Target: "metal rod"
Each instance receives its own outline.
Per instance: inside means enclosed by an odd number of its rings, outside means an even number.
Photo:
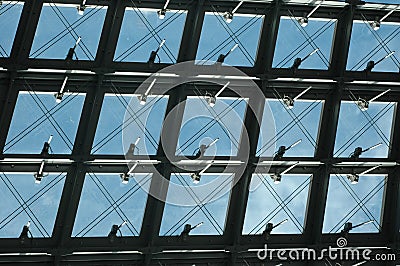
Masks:
[[[303,139],[299,139],[299,140],[292,144],[287,148],[285,149],[288,150],[296,146],[303,141],[301,140]]]
[[[234,14],[237,10],[243,3],[245,1],[240,1],[236,7],[232,10],[232,14]]]
[[[281,175],[283,175],[290,171],[292,169],[296,167],[299,163],[300,162],[297,162],[291,166],[282,172],[281,171]]]
[[[324,0],[323,0],[306,16],[308,18],[320,7]]]
[[[289,220],[287,219],[284,220],[280,222],[274,226],[272,227],[275,228],[287,222]]]
[[[134,144],[136,146],[137,146],[141,138],[142,137],[138,137]]]
[[[381,22],[387,18],[389,16],[397,9],[397,7],[391,10],[384,16],[378,21]]]
[[[163,8],[164,9],[166,9],[170,1],[171,0],[167,0]]]
[[[61,87],[60,92],[62,94],[66,85],[68,78],[68,77],[67,75],[64,79],[64,80]]]
[[[130,169],[127,173],[127,174],[131,174],[135,169],[138,165],[139,164],[138,160]]]
[[[156,81],[156,78],[155,78],[150,85],[146,91],[144,95],[146,95],[146,97],[149,93],[151,89],[154,85]]]
[[[311,86],[308,87],[308,88],[304,90],[294,98],[293,99],[294,101],[301,97],[303,95],[309,90],[313,87]]]
[[[373,98],[369,100],[370,103],[374,101],[385,94],[391,90],[392,89],[389,89],[381,93]]]
[[[204,169],[199,172],[199,175],[202,175],[206,170],[212,166],[212,164],[214,161],[211,162],[211,163],[207,165]]]
[[[380,164],[378,165],[373,167],[359,174],[360,175],[364,175],[376,169],[377,168],[378,168],[382,165]]]
[[[227,82],[215,95],[214,97],[218,97],[228,86],[230,83],[231,82]]]

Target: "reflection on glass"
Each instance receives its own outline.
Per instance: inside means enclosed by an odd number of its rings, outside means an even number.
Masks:
[[[31,58],[65,59],[70,48],[74,46],[79,36],[81,37],[81,41],[75,51],[74,59],[85,60],[94,60],[95,58],[106,13],[107,8],[102,6],[87,6],[83,15],[79,15],[77,11],[76,5],[65,5],[50,3],[43,6],[29,58]]]
[[[233,156],[237,155],[238,149],[240,142],[243,125],[243,121],[246,110],[247,100],[239,98],[230,98],[218,97],[214,106],[210,107],[207,103],[205,97],[191,97],[186,100],[185,110],[179,136],[178,143],[177,155],[195,155],[202,144],[208,145],[218,138],[218,142],[205,151],[205,156]]]
[[[35,180],[32,173],[20,174],[2,173],[0,176],[0,200],[1,204],[0,213],[0,237],[7,238],[18,238],[24,225],[30,221],[30,232],[34,238],[51,237],[65,179],[65,174],[46,174],[43,178],[41,184],[35,184]]]
[[[156,154],[160,137],[162,125],[168,101],[168,96],[148,96],[147,101],[145,105],[141,105],[137,95],[120,95],[106,94],[103,103],[92,149],[92,154],[117,154],[121,155],[128,152],[130,145],[136,142],[140,136],[140,140],[132,153],[135,155],[151,155]]]
[[[0,7],[0,30],[1,34],[0,43],[0,57],[9,57],[11,51],[18,25],[19,20],[23,7],[23,3],[15,2],[4,2]]]
[[[275,148],[276,151],[281,146],[285,146],[287,147],[301,139],[302,141],[292,149],[287,150],[284,156],[291,157],[298,157],[302,156],[313,157],[315,151],[323,101],[319,100],[316,101],[296,100],[293,109],[287,109],[283,102],[278,100],[267,99],[264,109],[264,116],[261,125],[261,132],[259,138],[257,149],[257,156],[266,156],[267,154],[271,154],[271,149]],[[270,107],[274,118],[276,134],[267,133],[271,129],[270,125],[271,121],[268,121],[266,115],[268,115],[265,109]],[[265,136],[275,136],[271,139],[265,139]]]
[[[364,150],[375,145],[375,144],[382,143],[382,145],[361,154],[359,158],[384,158],[388,156],[391,136],[393,115],[394,115],[395,103],[384,103],[374,102],[369,104],[368,110],[362,112],[355,102],[349,102],[343,101],[341,104],[338,127],[336,137],[334,153],[334,157],[348,157],[354,152],[357,147],[361,147]]]
[[[247,15],[235,13],[234,18],[231,23],[227,24],[224,20],[221,14],[215,13],[206,13],[204,20],[199,46],[196,58],[196,60],[206,60],[217,61],[218,56],[221,54],[225,54],[236,44],[238,44],[238,48],[224,60],[225,64],[237,66],[253,66],[255,61],[258,46],[261,27],[264,16],[258,15]]]
[[[275,184],[269,174],[254,174],[251,181],[250,190],[243,229],[243,234],[261,234],[265,229],[267,223],[271,223],[276,224],[288,218],[289,221],[276,228],[271,233],[286,234],[296,234],[303,233],[303,229],[305,217],[307,202],[309,185],[312,178],[308,175],[297,175],[287,174],[282,176],[281,183]]]
[[[366,68],[368,61],[372,60],[372,61],[376,62],[388,55],[392,51],[397,51],[400,44],[400,25],[393,25],[382,23],[378,31],[374,31],[369,24],[369,22],[355,21],[353,25],[351,40],[346,70],[362,71]],[[398,72],[400,65],[399,57],[397,53],[383,60],[374,66],[373,71]],[[384,47],[382,44],[384,42]]]
[[[147,194],[150,184],[152,174],[142,174],[135,173],[131,175],[127,184],[122,183],[120,176],[116,174],[101,174],[87,173],[84,184],[72,234],[73,237],[94,237],[92,236],[106,237],[114,224],[120,225],[127,220],[127,224],[120,228],[122,236],[138,236],[140,232],[147,198]]]
[[[59,154],[70,154],[74,144],[75,137],[80,120],[81,113],[85,97],[85,94],[69,93],[65,93],[62,103],[57,103],[53,93],[42,93],[31,91],[21,91],[19,94],[7,138],[4,153],[16,153],[37,154],[41,153],[44,143],[48,141],[50,135],[53,135],[50,147],[50,153]]]
[[[126,8],[114,59],[115,61],[130,62],[148,62],[151,51],[156,50],[162,40],[165,39],[165,43],[158,53],[155,63],[176,63],[186,17],[186,11],[168,10],[164,19],[160,20],[157,14],[157,10],[149,9]]]
[[[198,184],[194,184],[189,174],[172,174],[168,191],[166,204],[164,210],[159,236],[172,235],[179,235],[182,231],[185,224],[190,224],[193,226],[203,221],[203,224],[190,232],[190,235],[219,235],[223,234],[229,199],[230,189],[234,175],[230,174],[216,175],[218,174],[205,174],[201,175],[201,180]]]
[[[345,222],[350,222],[354,225],[360,224],[374,219],[374,223],[364,225],[351,230],[351,233],[367,233],[378,232],[380,228],[381,213],[383,200],[383,196],[386,180],[386,176],[366,175],[360,176],[358,184],[351,184],[345,175],[331,175],[329,185],[323,228],[323,233],[338,233],[343,230]]]
[[[309,57],[301,63],[300,69],[328,69],[333,40],[333,35],[335,28],[336,20],[326,20],[309,18],[308,26],[302,28],[294,17],[281,17],[274,57],[273,64],[273,68],[288,68],[292,66],[295,58],[304,58],[318,48],[319,48],[318,52]]]

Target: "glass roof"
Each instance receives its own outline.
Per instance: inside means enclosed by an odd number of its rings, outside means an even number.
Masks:
[[[375,31],[370,25],[368,21],[354,21],[347,65],[347,69],[357,71],[363,70],[366,68],[368,61],[372,60],[377,62],[392,52],[397,50],[400,45],[400,24],[395,25],[391,24],[386,24],[383,22],[379,29]],[[373,68],[373,71],[398,72],[400,67],[400,57],[396,53],[380,62]]]
[[[351,222],[354,226],[371,220],[374,222],[355,228],[350,232],[354,233],[359,233],[376,232],[380,231],[380,226],[382,211],[383,198],[386,182],[386,176],[378,175],[364,175],[360,177],[358,184],[351,184],[345,175],[331,175],[329,184],[328,195],[323,228],[323,233],[338,233],[343,229],[346,222]]]
[[[53,93],[43,93],[30,90],[28,91],[20,91],[18,97],[12,120],[8,134],[4,151],[5,153],[36,154],[40,154],[44,143],[48,141],[52,134],[50,154],[71,154],[76,134],[80,120],[85,94],[73,93],[65,93],[62,103],[57,103]]]
[[[44,177],[40,184],[35,184],[35,180],[31,173],[18,174],[12,173],[3,173],[0,174],[0,200],[2,203],[2,208],[0,208],[0,237],[4,238],[16,238],[20,235],[22,226],[15,225],[24,225],[30,222],[30,231],[33,237],[37,238],[50,237],[53,229],[65,179],[65,174],[61,174],[51,173]]]
[[[187,98],[178,142],[177,155],[195,155],[202,144],[208,145],[218,138],[218,145],[214,145],[207,149],[204,156],[234,156],[237,154],[243,128],[243,121],[248,100],[240,98],[228,98],[218,97],[214,107],[210,107],[207,103],[204,97],[191,96]]]
[[[282,182],[279,184],[275,184],[269,174],[253,174],[250,187],[254,189],[249,194],[243,230],[243,234],[261,234],[265,229],[267,223],[277,224],[286,219],[289,221],[277,227],[272,233],[283,234],[299,234],[303,233],[309,186],[312,178],[310,175],[295,175],[289,174],[282,176]]]
[[[271,108],[275,121],[276,133],[272,139],[265,139],[260,135],[257,148],[257,156],[264,156],[268,154],[273,154],[269,150],[273,148],[275,143],[277,149],[279,146],[284,146],[288,147],[301,139],[301,143],[295,147],[291,148],[285,152],[285,156],[290,157],[313,157],[316,148],[319,125],[323,101],[319,100],[315,101],[296,100],[295,105],[292,109],[287,109],[285,105],[281,100],[267,99],[266,102],[265,108]],[[267,121],[261,123],[261,133],[269,131],[269,121],[263,118],[263,121]],[[272,134],[266,134],[270,136]]]
[[[130,8],[126,7],[125,13],[117,46],[114,58],[115,61],[130,62],[146,62],[149,60],[150,52],[157,49],[164,38],[165,42],[158,54],[157,63],[176,63],[177,59],[184,26],[186,18],[186,12],[178,10],[169,10],[163,20],[160,20],[157,15],[157,10],[148,9]]]
[[[95,58],[106,13],[108,7],[100,6],[88,6],[83,15],[79,15],[77,11],[76,5],[69,5],[49,3],[43,6],[33,44],[31,49],[30,58],[37,58],[65,59],[70,48],[73,48],[79,37],[82,37],[75,51],[74,59],[77,58],[80,60],[94,60]]]
[[[196,59],[197,60],[217,61],[218,56],[221,54],[226,54],[236,44],[238,44],[237,50],[234,51],[232,55],[227,57],[224,63],[229,65],[240,66],[253,66],[255,62],[261,28],[264,16],[258,15],[253,15],[235,14],[231,23],[227,24],[218,12],[214,12],[212,13],[206,13],[203,24],[203,26]]]
[[[281,17],[273,63],[273,67],[278,68],[288,68],[292,66],[295,58],[300,58],[304,59],[301,64],[300,68],[305,69],[328,69],[330,62],[330,57],[333,41],[333,35],[335,30],[336,20],[326,20],[310,18],[307,27],[302,27],[294,16],[288,17]],[[310,54],[317,49],[319,50],[314,54],[310,55]],[[311,56],[305,59],[308,55]]]
[[[368,110],[362,111],[358,105],[354,102],[349,102],[343,101],[341,105],[335,145],[334,156],[337,157],[350,157],[351,155],[358,146],[365,150],[377,144],[381,144],[380,146],[364,152],[359,156],[362,158],[383,158],[388,156],[389,147],[391,146],[391,142],[392,124],[395,106],[397,106],[393,103],[375,102],[370,103]]]
[[[160,137],[162,124],[168,100],[168,96],[149,96],[146,105],[142,106],[139,101],[137,95],[122,95],[117,92],[114,94],[106,94],[104,98],[103,105],[98,124],[92,149],[92,154],[117,154],[121,155],[128,152],[130,144],[135,142],[139,137],[141,139],[135,148],[134,155],[152,155],[156,153]]]
[[[7,57],[10,55],[12,47],[17,29],[20,16],[24,5],[18,2],[13,2],[4,2],[0,7],[0,30],[1,34],[0,45],[0,57]]]
[[[95,237],[93,236],[105,237],[111,229],[111,225],[115,224],[119,225],[126,221],[128,223],[120,229],[123,236],[138,236],[140,231],[147,198],[147,194],[144,190],[148,189],[151,181],[152,174],[134,174],[135,176],[130,178],[128,184],[123,184],[119,175],[115,174],[100,174],[88,173],[85,178],[83,189],[81,196],[72,234],[73,237]]]
[[[164,210],[159,236],[179,235],[182,231],[185,224],[191,224],[192,227],[202,222],[201,226],[192,231],[191,235],[222,235],[224,230],[229,198],[229,192],[221,196],[220,194],[224,187],[230,187],[235,174],[227,174],[223,175],[213,174],[205,174],[201,175],[201,183],[194,185],[190,176],[191,175],[176,173],[171,175],[170,182],[179,186],[170,186],[168,190],[166,204]],[[176,199],[179,204],[168,204],[168,202],[175,201],[170,198]],[[192,202],[197,204],[190,206]]]

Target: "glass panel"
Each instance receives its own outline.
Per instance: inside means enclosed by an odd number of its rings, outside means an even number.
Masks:
[[[221,14],[215,13],[206,13],[204,21],[196,59],[199,60],[208,60],[217,61],[218,56],[221,54],[225,54],[237,43],[239,46],[230,56],[226,57],[224,63],[229,65],[242,66],[254,66],[262,24],[264,16],[260,15],[248,15],[235,13],[232,22],[228,24],[224,20]]]
[[[49,3],[43,6],[35,36],[31,50],[30,57],[31,58],[65,59],[69,51],[75,44],[79,36],[82,38],[75,50],[75,54],[74,59],[85,60],[94,60],[99,42],[103,24],[107,9],[107,7],[101,6],[87,6],[83,15],[79,15],[77,11],[77,6],[71,5]]]
[[[328,192],[323,229],[323,233],[338,233],[343,229],[346,222],[352,222],[353,225],[357,225],[374,219],[374,223],[370,223],[351,230],[351,233],[365,233],[378,232],[380,229],[381,213],[383,202],[383,195],[386,182],[386,177],[381,175],[366,175],[360,176],[359,183],[352,185],[345,175],[331,175]]]
[[[398,54],[393,54],[392,56],[377,63],[381,59],[387,55],[392,51],[397,51],[400,44],[400,24],[395,25],[382,23],[378,31],[373,30],[367,21],[355,21],[353,24],[352,34],[348,59],[347,64],[347,70],[364,70],[367,66],[367,62],[371,60],[378,64],[374,65],[373,71],[398,72],[400,67],[400,63]],[[384,41],[385,45],[381,45]]]
[[[206,150],[204,156],[233,156],[237,155],[239,145],[243,126],[243,122],[247,104],[247,99],[218,97],[214,107],[210,107],[206,102],[204,97],[191,96],[187,98],[178,143],[177,155],[184,155],[186,156],[195,155],[201,144],[209,145],[215,139],[219,138],[218,142]]]
[[[288,68],[292,66],[295,58],[299,58],[304,59],[301,64],[300,68],[305,69],[328,69],[330,62],[330,57],[333,41],[333,36],[335,28],[336,20],[326,20],[309,18],[308,26],[304,27],[300,26],[295,17],[281,17],[273,63],[273,68]],[[319,51],[305,59],[307,55],[311,53],[319,47]]]
[[[23,7],[23,3],[13,2],[5,2],[5,0],[1,6],[0,4],[0,30],[1,34],[0,43],[0,57],[9,57],[11,51],[18,25],[21,14]]]
[[[65,174],[57,174],[51,173],[46,176],[44,176],[40,184],[36,184],[32,173],[27,174],[2,173],[0,176],[0,199],[2,207],[0,209],[0,237],[11,238],[18,238],[22,231],[23,226],[30,222],[30,232],[34,238],[47,237],[51,237],[60,201],[65,178]]]
[[[5,153],[36,154],[41,153],[44,143],[48,141],[50,134],[54,136],[50,144],[50,153],[59,154],[70,154],[72,151],[85,97],[85,94],[71,93],[65,93],[62,102],[57,104],[53,94],[30,91],[21,91],[19,94],[5,145]]]
[[[90,173],[86,175],[72,234],[75,237],[103,237],[107,236],[110,231],[113,224],[121,225],[124,221],[128,221],[126,225],[120,228],[122,236],[138,236],[141,228],[147,197],[147,192],[151,182],[151,174],[134,174],[134,178],[131,177],[127,184],[123,184],[119,175],[113,174],[98,174]]]
[[[279,184],[275,184],[269,174],[253,174],[250,187],[254,188],[249,194],[243,230],[243,234],[259,234],[264,231],[267,223],[277,224],[288,218],[288,222],[284,223],[273,230],[272,233],[285,234],[296,234],[303,233],[309,186],[312,178],[308,175],[294,175],[288,174],[282,176],[282,182]]]
[[[157,54],[156,63],[176,63],[177,59],[184,26],[186,18],[186,12],[177,10],[168,10],[164,19],[160,20],[157,14],[157,10],[149,9],[126,8],[114,59],[115,61],[130,62],[148,62],[151,51],[155,51],[163,39],[166,39],[165,43]]]
[[[222,235],[224,230],[225,222],[229,199],[229,194],[224,189],[231,187],[234,174],[205,174],[201,175],[201,182],[198,184],[194,184],[189,174],[181,174],[177,173],[171,175],[170,183],[167,195],[167,202],[164,209],[160,232],[160,236],[173,235],[179,235],[184,228],[184,224],[191,224],[192,227],[202,222],[205,224],[189,232],[192,235]],[[173,201],[175,204],[168,203]]]
[[[92,154],[123,154],[128,151],[130,144],[135,142],[139,136],[141,138],[134,152],[135,155],[152,155],[156,154],[160,137],[162,125],[168,101],[168,96],[148,96],[147,102],[144,106],[140,104],[138,97],[135,95],[106,94],[103,103],[92,149]]]
[[[287,109],[284,103],[281,100],[267,99],[264,109],[264,114],[266,114],[266,108],[271,108],[275,121],[276,134],[274,139],[264,139],[261,137],[269,131],[268,119],[264,118],[261,124],[261,133],[258,142],[257,151],[256,155],[261,157],[271,153],[270,149],[274,149],[274,140],[276,143],[276,149],[280,146],[284,146],[288,147],[301,139],[303,141],[292,148],[287,150],[284,156],[293,157],[303,157],[301,156],[313,157],[317,143],[319,124],[323,104],[322,100],[313,101],[303,100],[296,100],[293,109]]]
[[[336,137],[334,156],[339,157],[350,157],[357,147],[360,147],[365,150],[379,143],[383,143],[378,147],[364,152],[359,156],[362,158],[383,158],[388,156],[392,127],[392,122],[394,114],[395,104],[393,103],[384,103],[374,102],[370,103],[367,111],[361,111],[357,104],[353,102],[344,102],[341,103],[338,127]]]

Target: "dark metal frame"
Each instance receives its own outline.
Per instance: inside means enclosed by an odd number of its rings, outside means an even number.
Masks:
[[[95,61],[72,61],[40,59],[30,59],[29,54],[44,0],[25,1],[10,57],[0,59],[0,84],[1,109],[0,150],[3,150],[19,91],[26,81],[34,90],[53,91],[60,86],[64,75],[59,73],[42,73],[33,69],[90,70],[93,74],[70,74],[70,89],[87,93],[72,154],[67,156],[49,155],[55,159],[68,158],[73,162],[61,164],[51,163],[47,165],[47,171],[66,172],[66,179],[52,237],[48,239],[34,239],[31,245],[21,245],[17,239],[0,239],[0,253],[48,253],[48,255],[0,255],[0,263],[12,263],[40,265],[68,265],[99,264],[160,265],[193,265],[247,265],[261,265],[249,248],[262,248],[265,241],[260,235],[242,236],[242,230],[250,181],[259,159],[256,155],[259,125],[253,122],[255,114],[249,107],[246,113],[245,127],[250,134],[250,158],[242,177],[232,190],[224,234],[220,236],[192,236],[184,243],[177,237],[159,237],[158,233],[165,203],[152,197],[148,197],[141,231],[139,237],[124,237],[111,244],[107,238],[70,238],[89,161],[96,165],[101,165],[93,159],[123,159],[123,156],[94,156],[90,154],[105,92],[110,92],[110,80],[123,92],[132,93],[147,76],[128,77],[112,74],[117,71],[142,72],[152,73],[164,68],[167,64],[156,64],[152,67],[144,63],[112,62],[126,6],[131,6],[131,1],[116,1],[88,0],[87,5],[100,4],[109,5]],[[363,97],[388,88],[393,90],[383,97],[383,101],[400,101],[400,73],[373,72],[367,75],[363,72],[345,71],[353,20],[360,19],[361,13],[372,19],[385,14],[385,10],[362,10],[359,6],[347,5],[343,7],[321,7],[313,16],[337,19],[329,70],[299,70],[295,73],[288,69],[273,69],[272,63],[281,15],[286,15],[289,8],[297,17],[312,9],[312,5],[292,5],[279,0],[269,2],[245,2],[239,12],[265,14],[255,66],[239,68],[245,73],[258,78],[257,83],[267,97],[274,98],[273,88],[280,92],[295,95],[309,85],[314,86],[307,98],[325,100],[315,156],[311,158],[284,158],[284,161],[309,161],[310,167],[294,169],[292,173],[306,173],[313,174],[305,223],[305,232],[300,235],[273,235],[267,242],[272,247],[311,247],[319,249],[335,243],[337,235],[322,235],[322,230],[330,173],[338,173],[357,168],[362,171],[365,167],[357,162],[343,169],[335,164],[337,160],[332,157],[341,100],[348,100],[348,88]],[[383,207],[382,230],[379,234],[350,234],[348,240],[351,245],[389,246],[398,253],[400,246],[400,183],[398,166],[380,167],[375,173],[388,173],[388,179]],[[171,2],[169,9],[179,9],[187,4],[188,12],[177,62],[182,62],[195,59],[205,13],[213,6],[222,12],[237,5],[237,1],[221,0],[209,0],[189,1],[180,0]],[[392,136],[392,145],[388,159],[359,159],[363,162],[391,162],[396,163],[400,161],[400,105],[397,104]],[[167,113],[184,100],[186,95],[195,95],[194,87],[183,85],[170,91]],[[15,163],[0,161],[0,170],[6,172],[18,171],[35,172],[39,164],[33,162]],[[156,155],[150,158],[161,161],[155,168],[167,179],[175,169],[165,156],[165,152],[160,146]],[[101,172],[120,173],[127,169],[124,163],[102,165]],[[164,0],[134,2],[139,7],[162,8]],[[159,253],[164,250],[201,250],[225,250],[225,251],[194,253]],[[0,153],[0,159],[40,158],[40,155],[8,155]],[[181,109],[176,118],[177,125],[168,129],[178,135],[183,112]],[[167,187],[152,180],[151,190],[159,190],[166,195]],[[139,250],[140,254],[108,254],[104,251]],[[259,99],[251,99],[260,108],[255,112],[262,113],[264,101]],[[395,13],[386,20],[400,23],[400,15]],[[350,83],[355,80],[374,81],[375,85]],[[211,91],[219,87],[199,84],[198,88]],[[279,81],[277,78],[302,78],[302,81]],[[78,4],[77,0],[63,0],[58,2]],[[212,167],[210,171],[221,172],[224,167]],[[84,254],[72,253],[77,251],[100,252]],[[330,82],[307,81],[316,78]],[[380,82],[398,82],[393,85],[386,85]],[[324,162],[319,167],[312,162]],[[304,261],[292,265],[304,265]],[[272,170],[280,167],[274,164]]]

